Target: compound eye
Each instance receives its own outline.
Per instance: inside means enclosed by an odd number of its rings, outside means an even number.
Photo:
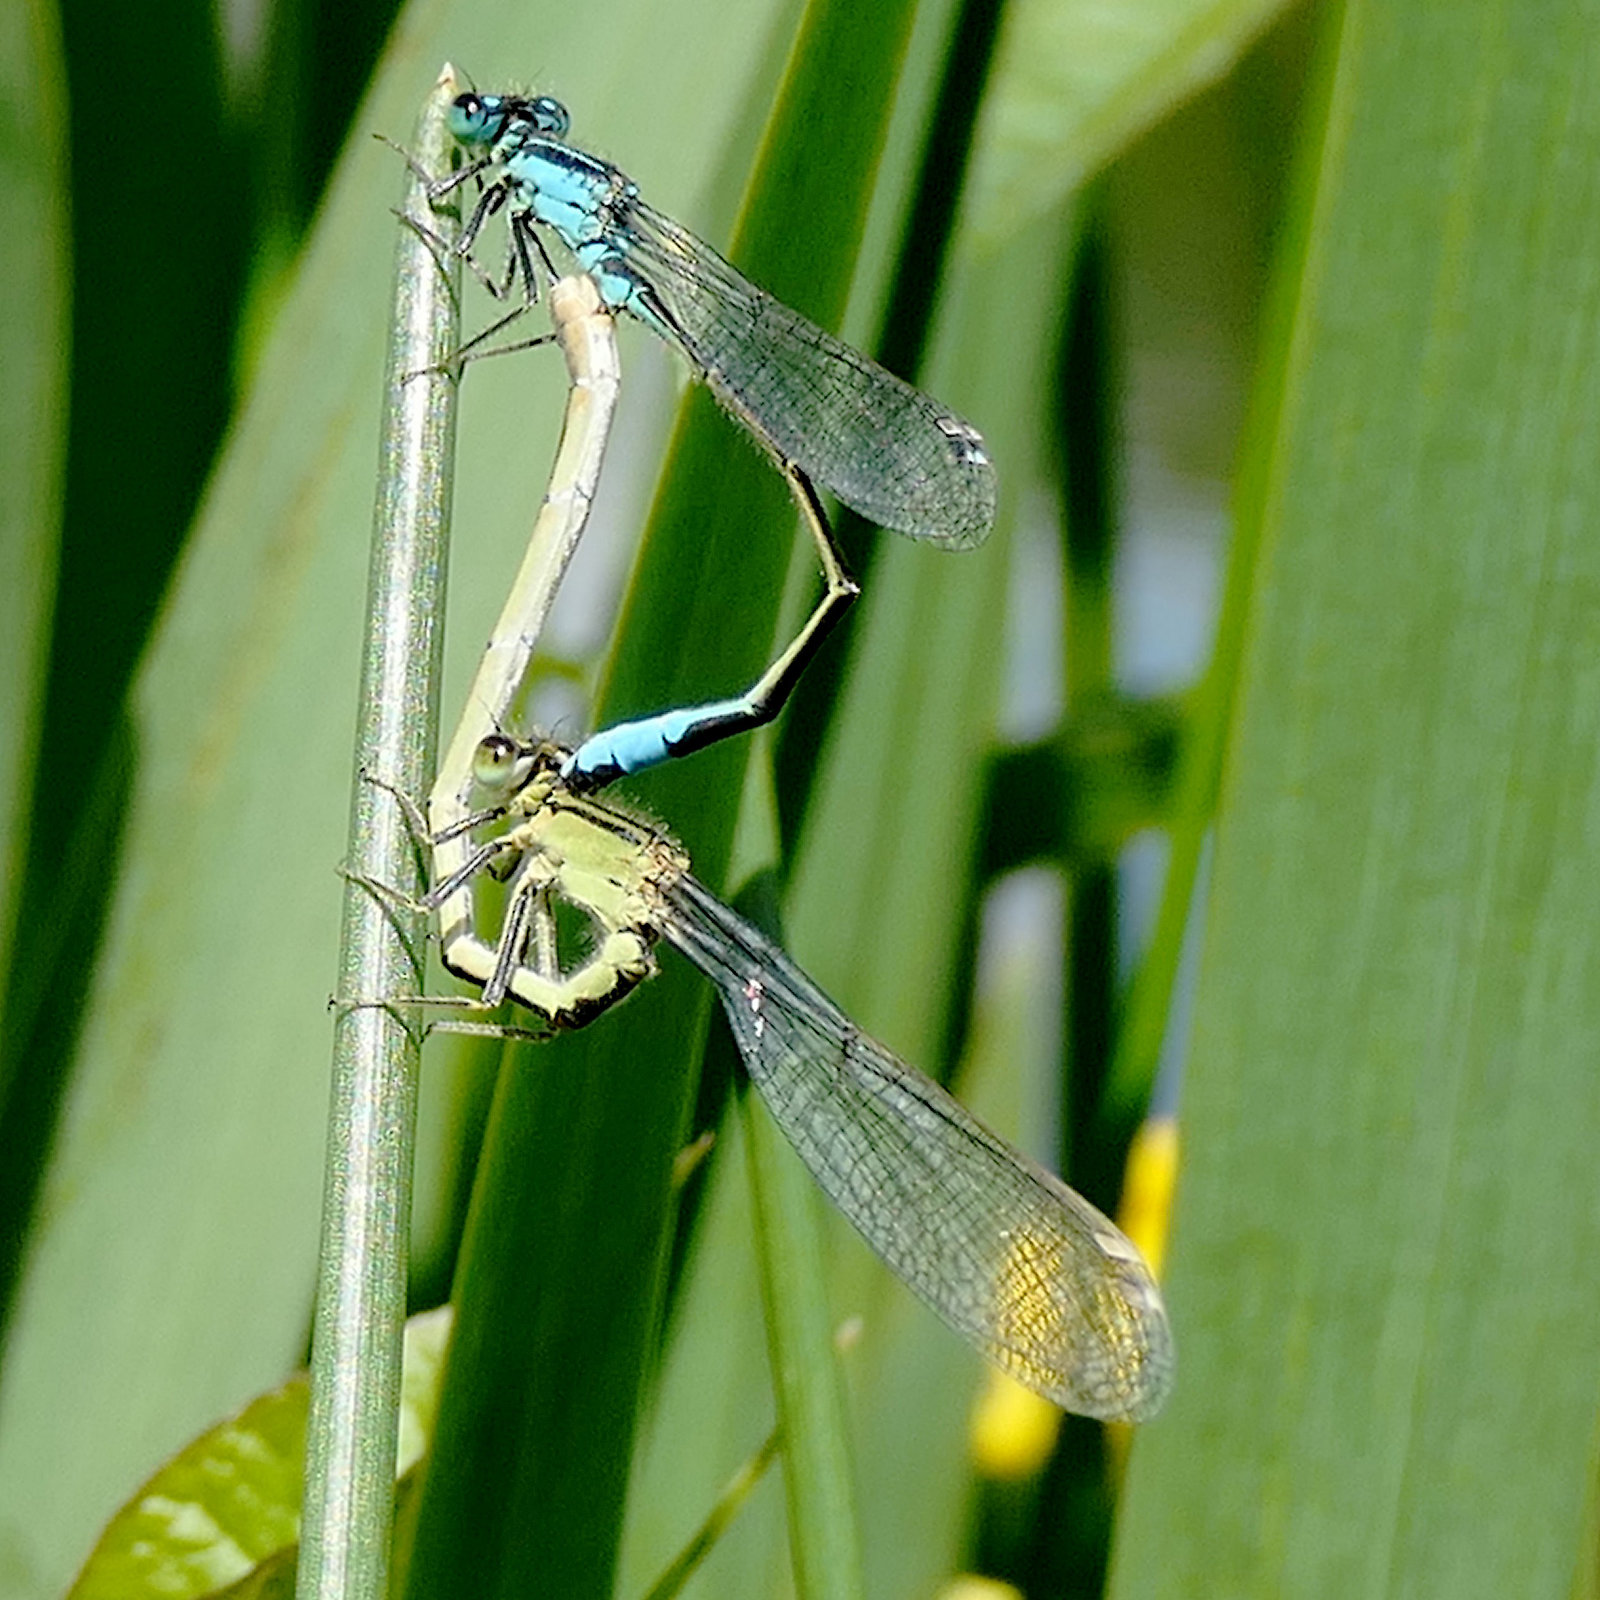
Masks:
[[[463,143],[486,143],[492,136],[490,125],[493,117],[492,109],[483,97],[473,92],[460,94],[453,102],[448,117],[451,133]]]
[[[570,129],[570,118],[566,107],[559,101],[549,96],[538,96],[529,103],[529,109],[539,133],[563,139]]]
[[[521,748],[516,741],[502,734],[492,734],[480,741],[473,759],[473,776],[478,783],[488,789],[499,790],[508,787],[513,779],[522,754]]]

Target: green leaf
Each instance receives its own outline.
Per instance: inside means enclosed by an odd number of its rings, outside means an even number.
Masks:
[[[1135,1447],[1114,1592],[1133,1596],[1414,1594],[1560,1596],[1591,1566],[1600,1307],[1591,1285],[1600,1232],[1600,995],[1595,852],[1600,734],[1600,461],[1600,199],[1594,17],[1585,5],[1415,4],[1350,5],[1337,36],[1326,123],[1284,268],[1294,281],[1292,317],[1272,348],[1241,515],[1246,559],[1223,630],[1241,658],[1235,728],[1224,771],[1204,965],[1183,1114],[1184,1163],[1172,1252],[1171,1304],[1182,1356],[1173,1405]]]
[[[153,1474],[111,1519],[69,1593],[68,1600],[200,1600],[225,1593],[237,1599],[293,1592],[309,1392],[308,1377],[303,1371],[192,1441]],[[449,1306],[412,1318],[406,1327],[402,1429],[396,1476],[403,1479],[418,1463],[431,1436],[444,1353],[452,1319]]]
[[[0,972],[8,967],[28,842],[28,824],[58,551],[67,430],[68,318],[71,288],[68,234],[63,67],[53,8],[40,3],[8,8],[0,27],[0,181],[9,220],[0,249],[0,280],[9,286],[0,321],[0,366],[7,374],[0,416],[0,887]],[[0,1073],[0,1101],[8,1087]]]
[[[1140,0],[1136,3],[1087,6],[1064,0],[1016,0],[1007,9],[996,65],[996,90],[985,107],[982,153],[973,176],[972,225],[978,237],[997,241],[1063,202],[1115,154],[1181,102],[1223,75],[1258,32],[1283,8],[1282,0]]]
[[[147,1481],[111,1521],[69,1594],[69,1600],[132,1600],[140,1596],[169,1595],[184,1600],[216,1594],[276,1554],[293,1546],[297,1538],[309,1379],[302,1372],[184,1448]]]

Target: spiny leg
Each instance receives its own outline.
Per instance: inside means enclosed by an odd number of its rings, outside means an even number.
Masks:
[[[500,857],[515,853],[519,847],[507,834],[474,847],[469,855],[419,897],[412,897],[391,885],[380,884],[359,874],[345,873],[350,880],[362,884],[388,900],[414,911],[431,914],[471,879],[484,871],[493,872]],[[360,779],[389,794],[402,808],[412,839],[420,848],[434,852],[437,860],[439,847],[465,837],[479,827],[506,817],[509,809],[505,802],[462,816],[443,829],[431,831],[419,804],[399,787],[363,769]]]
[[[472,256],[463,257],[493,298],[502,302],[511,298],[513,285],[521,281],[524,294],[511,308],[464,343],[453,358],[458,363],[514,353],[551,343],[557,334],[543,334],[484,350],[479,347],[525,314],[540,299],[540,275],[550,284],[558,281],[557,270],[541,238],[526,213],[513,211],[508,220],[509,234],[506,267],[498,283],[490,279]]]

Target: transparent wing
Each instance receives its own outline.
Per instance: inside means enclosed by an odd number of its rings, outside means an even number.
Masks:
[[[988,535],[996,510],[995,474],[979,433],[966,422],[752,284],[707,244],[640,200],[622,205],[617,221],[628,261],[657,297],[666,333],[677,340],[720,398],[779,453],[870,521],[907,535],[959,548],[972,546]]]
[[[1142,1420],[1156,1411],[1170,1387],[1175,1357],[1158,1288],[1132,1244],[1088,1202],[990,1132],[945,1091],[865,1035],[771,942],[687,875],[668,891],[662,933],[715,982],[748,1069],[775,1118],[823,1190],[891,1269],[951,1325],[1001,1368],[1070,1411],[1106,1419]]]

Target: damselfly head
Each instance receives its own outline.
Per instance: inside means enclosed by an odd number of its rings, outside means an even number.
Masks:
[[[554,778],[567,752],[547,741],[521,741],[502,733],[494,733],[480,741],[474,755],[472,770],[475,782],[490,793],[507,795],[526,788],[541,776]]]
[[[570,128],[570,116],[562,103],[549,96],[523,97],[507,95],[485,95],[469,92],[456,97],[449,114],[449,123],[453,136],[465,144],[489,144],[513,128],[543,136],[563,138]]]

